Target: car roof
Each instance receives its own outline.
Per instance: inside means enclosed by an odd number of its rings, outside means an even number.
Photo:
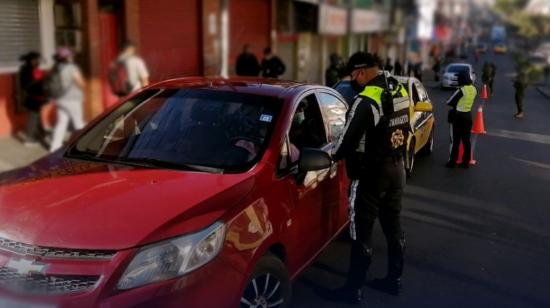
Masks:
[[[452,63],[450,64],[446,67],[457,66],[463,66],[472,67],[471,64],[467,63]]]
[[[243,77],[231,77],[227,78],[219,77],[180,77],[161,81],[150,85],[146,89],[173,89],[186,88],[207,89],[236,92],[250,94],[278,97],[282,98],[291,95],[310,89],[325,88],[319,85],[313,85],[299,82],[284,80],[265,78]]]

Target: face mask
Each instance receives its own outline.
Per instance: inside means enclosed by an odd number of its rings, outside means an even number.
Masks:
[[[357,81],[358,80],[352,80],[350,83],[351,88],[357,93],[359,93],[363,91],[364,87],[365,86],[361,86]]]
[[[303,112],[299,112],[297,113],[296,113],[293,119],[293,125],[298,125],[302,123],[305,119],[305,116]]]

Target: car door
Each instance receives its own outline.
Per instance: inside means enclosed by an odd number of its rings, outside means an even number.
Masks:
[[[426,145],[429,139],[433,125],[433,112],[415,112],[415,116],[416,120],[414,124],[415,125],[416,147],[417,151]],[[431,102],[428,96],[427,92],[423,86],[418,80],[414,82],[418,95],[418,101],[427,102]]]
[[[322,248],[325,239],[330,232],[330,225],[324,224],[323,220],[330,220],[330,213],[326,213],[324,203],[333,198],[330,193],[331,168],[317,171],[303,172],[298,168],[299,151],[305,147],[322,149],[330,152],[330,145],[327,141],[327,136],[323,120],[315,92],[311,91],[298,98],[293,118],[293,123],[287,133],[281,152],[277,175],[280,181],[284,181],[288,189],[292,207],[284,236],[288,239],[287,244],[287,253],[290,257],[288,266],[291,273],[301,268]],[[300,118],[295,115],[304,111],[305,118],[299,123],[295,119]]]
[[[325,233],[321,240],[327,242],[337,233],[348,220],[347,194],[348,188],[348,180],[345,171],[345,164],[341,161],[332,165],[330,172],[330,176],[323,184],[327,187],[324,189],[325,197],[323,204],[323,209],[321,217],[323,226],[326,226]],[[346,120],[347,106],[343,100],[334,93],[324,90],[319,90],[318,96],[323,116],[328,138],[328,143],[331,148],[335,146],[344,131]]]

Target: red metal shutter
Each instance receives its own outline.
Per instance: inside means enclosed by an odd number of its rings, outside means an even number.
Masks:
[[[252,47],[252,52],[256,54],[260,63],[264,48],[270,45],[271,17],[271,8],[270,0],[231,0],[230,7],[230,72],[234,72],[234,68],[236,59],[241,52],[244,44],[250,44]]]
[[[140,52],[146,63],[153,81],[173,77],[187,75],[201,75],[201,46],[200,8],[198,0],[140,0],[139,7]]]

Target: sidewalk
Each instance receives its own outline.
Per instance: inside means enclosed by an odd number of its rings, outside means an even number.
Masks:
[[[548,85],[540,85],[536,86],[537,91],[542,94],[542,95],[548,99],[550,99],[550,84],[546,84]]]
[[[45,148],[41,146],[37,146],[27,147],[24,145],[17,139],[13,137],[0,138],[0,172],[6,171],[27,165],[31,163],[41,157],[47,154],[48,152]]]

